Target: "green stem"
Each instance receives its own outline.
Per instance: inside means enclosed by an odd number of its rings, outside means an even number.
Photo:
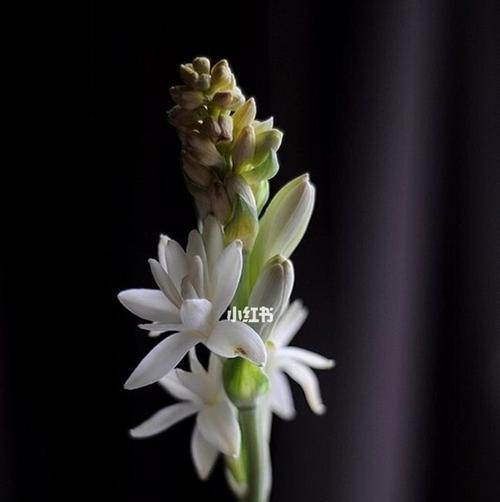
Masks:
[[[258,407],[254,407],[241,409],[239,411],[239,418],[242,436],[242,442],[245,446],[246,458],[246,481],[247,487],[246,492],[242,500],[245,502],[267,502],[269,491],[270,467],[268,445],[264,435],[263,426]]]

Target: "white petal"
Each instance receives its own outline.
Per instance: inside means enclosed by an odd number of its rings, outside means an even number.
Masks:
[[[213,399],[213,395],[212,388],[210,381],[206,373],[204,374],[195,374],[181,369],[177,369],[176,373],[182,385],[198,397],[198,399],[204,402]]]
[[[156,322],[154,323],[138,324],[139,328],[155,333],[159,334],[170,331],[179,331],[183,328],[181,323],[160,323]],[[156,335],[149,335],[152,336],[158,336]]]
[[[166,296],[172,303],[178,307],[182,304],[182,299],[176,287],[172,280],[168,274],[158,261],[152,259],[148,260],[154,278],[157,284]]]
[[[142,289],[130,289],[118,293],[118,299],[122,304],[126,308],[140,318],[152,321],[169,322],[178,322],[180,319],[179,309],[168,300],[160,290]]]
[[[130,430],[130,435],[135,438],[144,438],[156,435],[166,430],[180,421],[193,414],[199,409],[197,405],[189,402],[179,403],[164,408],[138,426]]]
[[[223,320],[217,323],[207,340],[203,342],[211,350],[222,357],[231,358],[239,356],[246,358],[260,366],[265,364],[267,353],[263,341],[255,331],[250,326],[238,321]]]
[[[321,397],[318,380],[313,371],[306,366],[292,360],[289,360],[280,367],[295,381],[302,387],[307,401],[313,412],[317,414],[323,414],[326,410]]]
[[[204,269],[201,258],[198,256],[190,258],[188,277],[190,282],[193,286],[196,291],[198,297],[202,298],[205,297],[205,290],[204,285],[205,281],[204,276]]]
[[[276,347],[282,347],[287,345],[291,341],[303,324],[309,313],[300,300],[295,300],[282,315],[274,327],[271,339]]]
[[[181,295],[184,300],[197,299],[199,299],[199,296],[191,281],[189,276],[186,276],[182,279],[181,284]]]
[[[203,238],[207,256],[208,266],[211,271],[214,267],[217,259],[224,249],[222,227],[215,217],[210,215],[205,220],[203,226]]]
[[[242,266],[242,245],[241,241],[233,241],[230,245],[226,247],[217,260],[214,270],[211,271],[212,275],[211,280],[213,287],[212,301],[214,305],[214,318],[218,319],[226,310],[233,298],[236,291],[241,274]]]
[[[334,361],[318,354],[298,347],[283,347],[277,351],[277,356],[280,357],[290,358],[298,362],[315,369],[329,369],[334,367]]]
[[[287,420],[294,418],[295,414],[295,409],[292,395],[289,383],[285,375],[280,371],[274,371],[270,378],[270,389],[269,393],[270,405],[273,411],[281,418]]]
[[[183,401],[189,401],[200,402],[197,396],[190,390],[186,388],[180,380],[177,372],[178,370],[174,369],[162,378],[158,383],[170,394],[177,399]]]
[[[186,250],[188,257],[192,258],[198,255],[201,259],[203,264],[207,264],[207,258],[204,243],[202,238],[200,234],[197,230],[192,230],[189,234],[188,239],[187,250]]]
[[[196,426],[194,426],[191,442],[191,451],[194,464],[199,477],[203,480],[206,480],[209,476],[212,470],[218,455],[218,450],[207,441]]]
[[[194,346],[189,352],[189,355],[190,369],[192,373],[201,374],[206,374],[206,370],[200,362],[197,356],[196,349]]]
[[[236,457],[239,455],[240,448],[241,436],[235,410],[225,399],[218,403],[218,404],[206,407],[197,415],[197,424],[205,439],[224,454]]]
[[[191,348],[201,340],[197,332],[183,331],[167,337],[153,348],[139,364],[126,382],[124,386],[128,390],[139,388],[153,383],[158,381],[176,366]]]
[[[213,310],[212,305],[208,300],[202,299],[193,299],[191,300],[185,300],[181,307],[181,317],[183,325],[186,329],[195,330],[205,333],[210,331],[213,324],[212,312]]]
[[[167,238],[163,250],[164,258],[163,262],[160,254],[160,261],[168,273],[177,289],[179,289],[182,280],[187,274],[187,265],[186,254],[180,245],[174,240]]]

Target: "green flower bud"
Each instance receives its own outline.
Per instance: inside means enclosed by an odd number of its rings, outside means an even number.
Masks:
[[[234,137],[237,138],[241,130],[246,127],[252,124],[255,118],[256,112],[256,104],[254,98],[250,98],[240,107],[236,110],[233,116],[234,132]]]
[[[202,74],[209,74],[210,72],[210,62],[208,58],[204,57],[198,57],[193,60],[192,64],[194,69],[201,75]]]
[[[276,194],[267,208],[260,222],[259,232],[250,256],[251,279],[253,284],[265,262],[274,255],[281,255],[288,259],[302,238],[308,225],[314,205],[315,195],[314,186],[310,183],[308,174],[304,174],[291,181]]]
[[[255,198],[257,210],[257,214],[261,214],[260,213],[267,202],[269,197],[270,190],[269,186],[269,182],[267,180],[256,184],[250,185]]]
[[[276,129],[272,129],[259,133],[256,137],[255,155],[254,162],[257,166],[264,160],[271,150],[277,151],[281,144],[283,136],[282,132]]]
[[[243,242],[243,247],[248,250],[252,248],[256,236],[259,229],[259,222],[255,202],[252,191],[248,188],[248,192],[251,194],[252,200],[248,201],[248,194],[237,193],[232,197],[233,212],[228,224],[224,228],[224,235],[227,243],[239,239]]]
[[[244,172],[242,174],[248,183],[252,184],[261,182],[262,181],[270,179],[275,176],[279,169],[279,165],[277,155],[274,150],[270,150],[266,158],[259,165],[254,168]]]
[[[223,381],[225,391],[228,397],[237,408],[242,409],[254,407],[258,398],[268,392],[269,386],[269,381],[263,370],[245,359],[239,358],[225,360],[223,371]]]
[[[242,169],[250,163],[254,157],[256,141],[254,130],[252,126],[246,126],[241,132],[235,141],[232,152],[233,166],[238,172],[242,172]]]

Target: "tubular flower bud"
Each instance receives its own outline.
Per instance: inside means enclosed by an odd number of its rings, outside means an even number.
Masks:
[[[264,263],[273,256],[278,254],[288,258],[298,245],[306,230],[313,210],[315,198],[315,189],[309,180],[309,175],[305,174],[296,178],[283,187],[275,196],[267,208],[261,220],[258,235],[250,259],[253,280],[255,280]]]
[[[243,129],[234,143],[232,152],[233,166],[239,172],[248,164],[251,162],[254,156],[256,141],[254,130],[252,126],[248,126]]]

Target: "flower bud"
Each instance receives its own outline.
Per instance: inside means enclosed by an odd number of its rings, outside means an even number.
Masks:
[[[231,104],[233,101],[233,93],[230,91],[222,91],[224,92],[219,92],[215,94],[212,100],[212,104],[220,108],[228,108]]]
[[[294,270],[291,262],[278,255],[269,260],[263,267],[251,292],[248,304],[252,307],[259,309],[263,307],[271,314],[271,318],[262,321],[253,325],[254,330],[261,335],[264,341],[270,332],[272,327],[278,319],[282,311],[288,303],[291,292],[293,288],[294,278]]]
[[[220,141],[224,142],[228,142],[232,141],[233,135],[233,118],[229,115],[220,115],[218,121],[219,125],[221,129]]]
[[[231,219],[226,225],[224,229],[226,243],[238,239],[243,242],[244,249],[249,250],[252,248],[258,231],[258,218],[255,206],[255,201],[250,204],[247,198],[238,193],[234,197],[232,202],[233,210]]]
[[[277,155],[274,150],[270,150],[267,156],[264,161],[252,169],[249,170],[242,173],[247,182],[251,184],[260,183],[261,181],[268,180],[275,176],[279,169],[279,165]]]
[[[210,186],[208,190],[208,194],[210,199],[211,210],[221,224],[225,224],[231,215],[231,204],[225,188],[222,183],[218,182],[213,182]]]
[[[201,74],[199,76],[195,86],[198,90],[205,92],[209,90],[211,83],[211,76],[208,74]]]
[[[268,392],[269,386],[269,381],[263,370],[245,359],[239,358],[225,360],[223,371],[223,381],[226,394],[235,406],[240,409],[251,408],[255,406],[258,398]]]
[[[203,104],[205,100],[204,94],[200,91],[192,90],[188,87],[184,86],[174,86],[170,88],[170,93],[173,100],[180,106],[189,110],[193,110],[197,108]]]
[[[191,148],[195,154],[199,162],[207,166],[223,167],[225,163],[223,158],[215,146],[207,137],[203,136],[199,133],[194,133],[189,135],[187,140]]]
[[[288,258],[292,253],[302,238],[308,225],[314,205],[315,195],[314,186],[310,183],[308,174],[304,174],[291,181],[286,185],[275,195],[261,219],[259,231],[250,258],[251,278],[254,283],[264,263],[273,256],[278,255]]]
[[[271,150],[277,151],[282,143],[283,133],[277,129],[271,129],[261,133],[256,136],[256,142],[254,163],[258,165],[264,160]]]
[[[254,156],[256,140],[254,130],[252,126],[246,126],[241,132],[235,142],[232,151],[233,167],[237,169],[244,167],[251,162]]]
[[[193,60],[192,64],[195,71],[196,70],[200,75],[202,74],[206,74],[210,73],[210,62],[208,58],[204,57],[198,57]]]
[[[199,78],[199,74],[194,70],[192,65],[181,64],[179,72],[181,80],[189,87],[195,87]]]
[[[210,116],[205,119],[200,127],[200,132],[204,135],[208,137],[214,143],[218,141],[222,133],[221,126],[220,128],[219,121],[215,118]]]
[[[274,120],[272,116],[264,121],[260,121],[256,120],[253,123],[253,124],[256,134],[259,134],[265,131],[272,129],[274,125]]]
[[[230,86],[233,81],[232,78],[232,74],[227,61],[226,60],[222,60],[215,64],[211,71],[211,91],[214,92],[224,89]]]
[[[207,187],[211,184],[212,176],[209,169],[203,165],[196,161],[196,159],[187,151],[183,150],[181,153],[182,159],[182,166],[184,171],[191,181],[203,187]]]
[[[234,136],[237,138],[241,130],[247,126],[251,125],[255,118],[256,112],[256,106],[254,98],[250,98],[240,107],[236,110],[233,116],[234,132]]]
[[[250,185],[256,201],[257,214],[261,214],[260,213],[267,202],[269,195],[269,182],[266,180],[259,183]]]

